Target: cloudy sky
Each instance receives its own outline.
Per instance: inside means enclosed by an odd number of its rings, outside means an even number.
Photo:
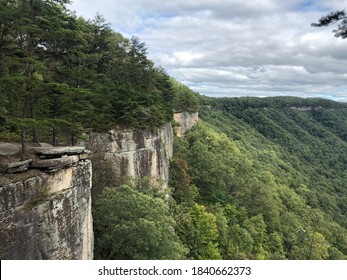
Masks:
[[[147,44],[149,58],[159,65],[165,68],[170,75],[199,93],[211,96],[263,96],[288,95],[306,97],[322,97],[347,102],[347,41],[334,37],[332,31],[336,26],[324,28],[316,28],[309,26],[313,22],[317,22],[319,18],[333,11],[347,8],[347,0],[97,0],[72,0],[71,10],[88,19],[93,19],[97,12],[103,15],[113,29],[128,37],[137,36]]]

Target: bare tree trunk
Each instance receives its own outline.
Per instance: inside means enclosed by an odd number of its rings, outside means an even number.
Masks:
[[[56,129],[54,128],[52,128],[52,145],[55,146],[56,146]]]
[[[31,118],[34,120],[36,120],[36,114],[35,101],[33,99],[32,95],[30,94],[31,95],[30,100],[30,104]],[[34,124],[32,128],[33,136],[33,140],[31,140],[35,143],[38,143],[39,141],[39,134],[37,126]]]
[[[25,128],[22,128],[21,131],[21,159],[23,160],[27,159],[28,155],[27,154],[27,150],[26,137],[26,133]]]
[[[26,142],[27,140],[27,136],[25,124],[26,123],[22,124],[21,133],[21,147],[22,145],[21,153],[21,157],[22,159],[26,159],[28,156],[27,150],[27,146]],[[29,98],[30,97],[26,96],[24,104],[23,113],[23,119],[26,119],[28,114]]]

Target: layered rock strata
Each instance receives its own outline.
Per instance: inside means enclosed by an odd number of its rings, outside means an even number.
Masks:
[[[107,133],[90,133],[88,143],[86,144],[93,153],[93,165],[95,177],[93,179],[93,189],[95,194],[101,193],[104,187],[118,185],[129,181],[129,179],[148,177],[162,188],[168,187],[169,173],[169,161],[173,153],[173,131],[170,123],[153,131],[149,129],[144,130],[136,129],[118,129],[112,130]]]
[[[3,171],[0,182],[0,259],[93,259],[93,234],[91,208],[91,186],[92,169],[91,162],[88,158],[88,152],[82,147],[75,149],[68,148],[49,148],[33,150],[38,156],[26,162],[27,170],[17,170],[13,173],[13,166],[9,163],[3,162]]]

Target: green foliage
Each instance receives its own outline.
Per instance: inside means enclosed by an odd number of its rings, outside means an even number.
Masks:
[[[345,10],[338,10],[336,11],[331,13],[324,17],[320,18],[318,23],[312,23],[311,26],[317,27],[328,26],[337,22],[340,22],[337,29],[332,31],[334,32],[336,37],[341,37],[342,39],[346,39],[347,37],[347,23],[346,18],[347,20],[347,15]]]
[[[177,232],[184,244],[189,248],[189,252],[187,256],[190,259],[197,259],[201,260],[208,259],[220,259],[221,257],[218,248],[218,231],[216,223],[216,217],[212,213],[208,213],[203,205],[196,204],[186,209],[182,208],[180,212],[175,216],[178,223]]]
[[[93,213],[95,236],[95,258],[100,259],[183,259],[186,251],[186,250],[175,233],[175,221],[170,216],[169,207],[163,199],[153,197],[135,190],[125,185],[115,188],[106,188],[96,202]]]
[[[24,158],[26,141],[48,141],[54,144],[74,144],[86,127],[102,132],[119,124],[123,127],[154,128],[172,120],[173,111],[199,112],[201,120],[183,139],[176,138],[174,144],[174,156],[171,161],[170,180],[174,201],[151,185],[150,180],[143,178],[117,188],[107,189],[95,201],[94,209],[96,257],[110,259],[259,259],[347,259],[347,172],[347,105],[324,99],[305,99],[289,97],[255,98],[251,97],[215,99],[201,96],[168,76],[166,72],[148,59],[146,45],[136,37],[128,39],[113,31],[100,14],[92,20],[81,19],[66,9],[67,1],[50,1],[0,0],[0,140],[22,140]],[[118,185],[117,178],[108,177],[109,166],[105,166],[100,156],[96,154],[95,190],[93,194],[101,192],[105,185]],[[345,11],[338,11],[322,19],[314,26],[324,26],[346,18]],[[346,25],[341,24],[336,32],[336,36],[345,38]]]
[[[170,163],[170,187],[173,188],[173,197],[175,201],[181,204],[188,203],[186,204],[192,205],[198,195],[198,191],[195,185],[191,184],[191,179],[189,174],[188,165],[187,161],[183,159],[178,157],[174,157]]]
[[[155,128],[171,120],[173,92],[169,77],[162,68],[157,68],[147,57],[147,50],[145,44],[135,37],[127,39],[120,34],[112,31],[101,15],[97,15],[93,21],[79,18],[65,7],[68,1],[44,1],[40,0],[30,1],[10,1],[1,1],[0,38],[0,98],[4,101],[0,106],[0,121],[2,128],[1,135],[8,136],[19,131],[23,142],[30,140],[51,142],[55,145],[60,143],[73,144],[81,137],[84,128],[92,128],[99,131],[104,131],[118,125],[142,128]],[[24,122],[24,118],[33,120],[30,126],[16,125]]]
[[[247,231],[251,236],[253,241],[252,248],[252,253],[256,259],[265,259],[265,251],[263,247],[264,242],[266,237],[266,225],[263,218],[262,214],[257,214],[259,215],[254,216],[249,219],[248,219],[243,223],[245,228]]]
[[[320,99],[304,99],[287,97],[269,98],[244,98],[216,99],[203,97],[200,120],[193,130],[186,134],[185,139],[175,140],[174,149],[175,158],[172,163],[173,182],[177,194],[173,193],[175,199],[186,208],[181,208],[184,213],[190,213],[195,202],[205,206],[207,212],[213,214],[216,220],[211,225],[216,224],[218,232],[218,248],[221,258],[226,259],[343,259],[347,257],[346,243],[347,231],[346,208],[346,161],[347,147],[346,136],[347,108],[346,104]],[[189,187],[195,185],[199,193],[186,204],[184,197],[189,195]],[[182,238],[184,244],[189,244],[189,238]],[[188,227],[184,230],[191,231],[193,227]],[[185,216],[181,212],[179,219]]]
[[[200,95],[197,93],[193,91],[188,87],[171,78],[170,81],[172,85],[174,98],[173,99],[173,107],[176,112],[180,112],[184,111],[191,112],[195,112],[199,111],[200,105]]]

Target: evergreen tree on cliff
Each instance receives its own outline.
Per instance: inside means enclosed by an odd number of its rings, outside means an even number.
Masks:
[[[113,31],[101,15],[97,15],[94,20],[88,20],[78,17],[66,8],[69,1],[47,0],[0,0],[0,97],[2,101],[0,105],[0,140],[22,141],[24,155],[26,141],[41,142],[50,142],[54,145],[63,144],[74,144],[86,127],[101,131],[106,131],[113,128],[118,124],[126,127],[149,128],[156,128],[172,120],[172,110],[171,105],[173,97],[172,86],[166,73],[147,58],[147,50],[145,44],[135,37],[128,39]]]
[[[319,19],[318,23],[312,23],[311,25],[315,27],[320,27],[327,26],[337,23],[335,22],[339,22],[338,28],[332,31],[334,32],[336,37],[341,37],[339,38],[346,39],[347,37],[347,15],[345,10],[339,10],[334,12],[333,12]]]

